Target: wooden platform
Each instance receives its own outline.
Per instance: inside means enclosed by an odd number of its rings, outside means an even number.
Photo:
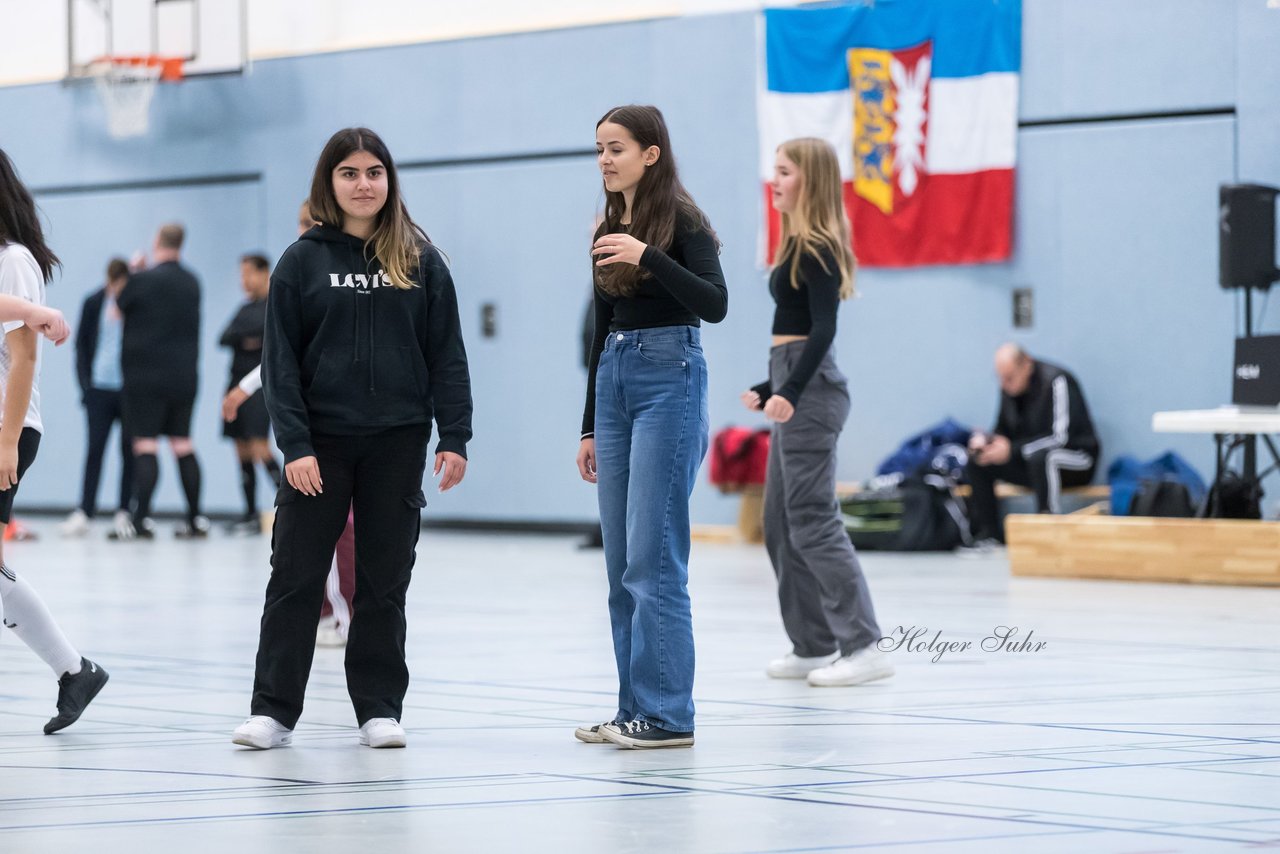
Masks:
[[[1076,514],[1061,516],[1012,514],[1005,519],[1010,569],[1014,576],[1035,576],[1271,586],[1280,586],[1280,522],[1207,519],[1173,519]]]

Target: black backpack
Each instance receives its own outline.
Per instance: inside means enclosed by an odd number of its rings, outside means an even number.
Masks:
[[[1196,516],[1196,508],[1193,503],[1190,492],[1184,483],[1168,479],[1141,481],[1133,497],[1129,510],[1129,515],[1143,517],[1189,518]]]
[[[952,497],[948,479],[935,474],[916,474],[902,480],[895,486],[859,493],[843,500],[841,506],[845,527],[855,548],[867,550],[908,551],[950,551],[968,540],[968,522],[958,502]]]
[[[1237,473],[1229,470],[1223,472],[1215,483],[1211,486],[1200,515],[1208,518],[1261,519],[1261,502],[1263,491],[1258,483],[1250,485]]]
[[[958,501],[952,496],[951,485],[947,479],[935,474],[917,474],[905,479],[900,485],[903,501],[902,523],[898,533],[896,551],[950,551],[964,543],[968,536],[968,521]]]

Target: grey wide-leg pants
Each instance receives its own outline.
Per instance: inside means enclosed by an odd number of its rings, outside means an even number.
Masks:
[[[847,381],[836,366],[832,347],[805,388],[791,420],[772,426],[764,504],[765,543],[776,575],[782,620],[798,657],[820,657],[837,651],[844,656],[874,643],[881,637],[864,574],[841,520],[835,494],[836,442],[851,409]],[[775,390],[785,383],[807,342],[798,341],[771,348],[770,383]]]

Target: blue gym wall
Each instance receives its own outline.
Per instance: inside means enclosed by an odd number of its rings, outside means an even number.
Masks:
[[[588,289],[587,237],[600,196],[591,151],[594,121],[613,103],[652,102],[664,108],[685,180],[725,240],[723,263],[732,289],[729,319],[703,332],[710,366],[712,427],[760,421],[737,404],[738,391],[764,377],[771,305],[755,260],[759,210],[755,116],[757,15],[736,13],[262,61],[247,76],[198,79],[159,90],[146,138],[111,141],[93,90],[52,84],[0,89],[0,142],[37,194],[65,269],[49,300],[74,318],[109,256],[146,248],[157,224],[176,219],[189,226],[188,260],[204,283],[203,365],[196,431],[210,510],[238,508],[238,474],[216,414],[228,360],[215,338],[239,301],[238,256],[259,248],[276,257],[294,237],[294,218],[317,153],[333,129],[359,123],[378,129],[402,163],[409,207],[454,264],[478,404],[468,480],[452,494],[431,497],[429,517],[543,521],[590,519],[593,491],[577,478],[574,464],[583,385],[578,328]],[[1231,345],[1239,320],[1238,298],[1216,287],[1217,185],[1236,180],[1280,184],[1280,11],[1254,0],[1025,0],[1015,259],[1003,265],[862,273],[860,299],[844,307],[837,349],[855,400],[841,447],[841,479],[863,478],[900,438],[946,415],[988,426],[997,402],[990,353],[1005,339],[1072,368],[1083,382],[1108,455],[1178,449],[1207,472],[1211,459],[1208,437],[1157,436],[1149,430],[1153,411],[1215,406],[1228,400]],[[46,349],[42,380],[47,431],[39,463],[22,489],[20,507],[71,507],[79,490],[83,436],[70,348]],[[703,483],[694,498],[695,522],[730,522],[737,505]],[[1035,328],[1013,331],[1009,296],[1014,287],[1034,288]],[[166,459],[160,505],[179,507],[175,473]],[[480,337],[480,306],[497,304],[498,336]],[[101,494],[109,507],[114,459]],[[155,181],[162,186],[101,187]]]

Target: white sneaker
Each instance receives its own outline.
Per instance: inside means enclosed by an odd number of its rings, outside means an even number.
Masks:
[[[108,534],[108,538],[116,540],[131,540],[135,538],[136,533],[131,514],[126,510],[117,510],[113,516],[112,529]]]
[[[802,657],[790,652],[786,656],[770,661],[765,671],[769,677],[777,679],[805,679],[811,671],[833,663],[839,657],[837,653],[816,657]]]
[[[126,510],[117,510],[111,520],[111,528],[106,535],[106,539],[113,540],[130,540],[136,538],[138,531],[133,526],[133,516]],[[151,520],[145,519],[142,524],[150,524]],[[151,535],[155,535],[155,531],[151,530]]]
[[[828,666],[816,669],[809,673],[807,677],[809,685],[816,687],[852,686],[885,678],[892,676],[895,671],[887,656],[873,646],[869,646],[840,658]]]
[[[981,558],[995,556],[1004,553],[1005,545],[995,538],[986,538],[976,541],[967,546],[959,546],[956,551],[959,556],[965,558]]]
[[[89,518],[82,510],[77,508],[66,519],[60,526],[59,530],[62,536],[68,538],[75,538],[82,537],[88,533],[90,525]]]
[[[256,715],[250,717],[234,731],[232,740],[235,744],[263,750],[291,744],[293,731],[269,716]]]
[[[402,748],[406,746],[406,736],[403,728],[397,720],[390,718],[374,718],[365,722],[360,728],[359,743],[372,748]]]
[[[331,617],[322,619],[317,628],[316,647],[339,648],[344,647],[347,642],[346,634],[341,629],[336,619]]]

